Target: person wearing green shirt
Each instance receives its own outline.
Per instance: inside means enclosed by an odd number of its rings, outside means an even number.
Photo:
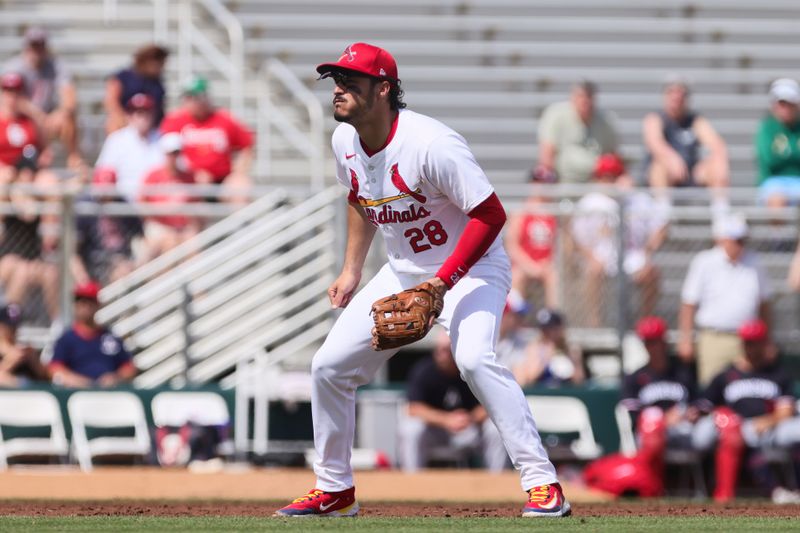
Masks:
[[[783,78],[772,82],[769,93],[771,103],[770,112],[762,121],[755,137],[755,146],[759,173],[758,182],[761,199],[770,207],[783,207],[800,202],[800,116],[797,111],[800,101],[800,84],[793,79]]]

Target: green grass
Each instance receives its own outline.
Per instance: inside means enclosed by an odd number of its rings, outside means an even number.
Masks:
[[[550,531],[559,533],[597,531],[676,531],[691,532],[781,531],[798,530],[800,526],[796,518],[763,517],[575,517],[564,519],[480,518],[383,518],[327,519],[282,519],[254,517],[120,517],[95,516],[91,517],[0,517],[0,532],[95,531],[149,532],[154,531],[184,532],[257,531],[261,532],[282,531],[314,531],[393,532],[445,531],[462,532],[496,531],[507,532]]]

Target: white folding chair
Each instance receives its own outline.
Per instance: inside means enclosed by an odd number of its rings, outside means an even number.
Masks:
[[[64,426],[58,401],[51,393],[44,391],[0,391],[0,425],[26,427],[50,426],[50,437],[22,437],[5,440],[0,426],[0,470],[8,467],[7,459],[11,457],[28,456],[52,456],[62,458],[66,457],[69,452],[68,442],[65,435]]]
[[[574,457],[580,460],[590,460],[599,457],[602,452],[602,448],[595,439],[592,428],[588,410],[583,402],[578,398],[563,396],[528,396],[527,400],[538,429],[542,432],[553,433],[578,433],[578,438],[570,443],[569,448]]]
[[[620,402],[615,406],[615,417],[619,432],[620,446],[620,453],[628,457],[636,456],[637,448],[630,411]]]
[[[102,456],[121,455],[144,456],[150,453],[151,445],[144,410],[138,396],[129,392],[113,392],[85,391],[72,394],[67,403],[68,411],[71,423],[73,451],[82,470],[89,471],[93,468],[93,457]],[[98,428],[134,428],[134,436],[130,437],[103,436],[89,439],[87,435],[87,427]]]
[[[155,395],[150,403],[154,422],[157,427],[163,427],[168,426],[179,427],[189,422],[202,426],[224,426],[230,424],[231,420],[227,405],[223,397],[213,392],[162,392]],[[230,455],[234,452],[232,440],[229,439],[220,443],[217,451],[222,455]]]

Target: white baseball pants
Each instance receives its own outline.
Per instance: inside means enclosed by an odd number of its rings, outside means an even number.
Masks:
[[[543,447],[524,394],[508,369],[496,361],[495,350],[500,322],[510,284],[510,277],[507,257],[484,257],[445,295],[443,312],[437,321],[446,329],[451,339],[453,354],[461,375],[496,425],[513,464],[520,471],[523,490],[557,481],[556,472]],[[387,263],[354,297],[338,318],[331,331],[312,361],[312,406],[315,446],[319,458],[314,466],[318,489],[331,492],[344,490],[354,485],[350,460],[355,428],[356,388],[369,382],[382,364],[399,350],[374,351],[370,346],[373,322],[370,312],[372,303],[379,298],[410,288],[433,276],[395,273]]]

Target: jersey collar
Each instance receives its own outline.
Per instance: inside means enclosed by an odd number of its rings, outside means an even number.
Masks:
[[[389,133],[384,143],[381,147],[374,151],[370,150],[363,141],[359,136],[359,142],[362,149],[367,156],[371,158],[372,157],[387,147],[394,137],[397,129],[399,120],[400,113],[399,110],[395,117],[393,122]]]

